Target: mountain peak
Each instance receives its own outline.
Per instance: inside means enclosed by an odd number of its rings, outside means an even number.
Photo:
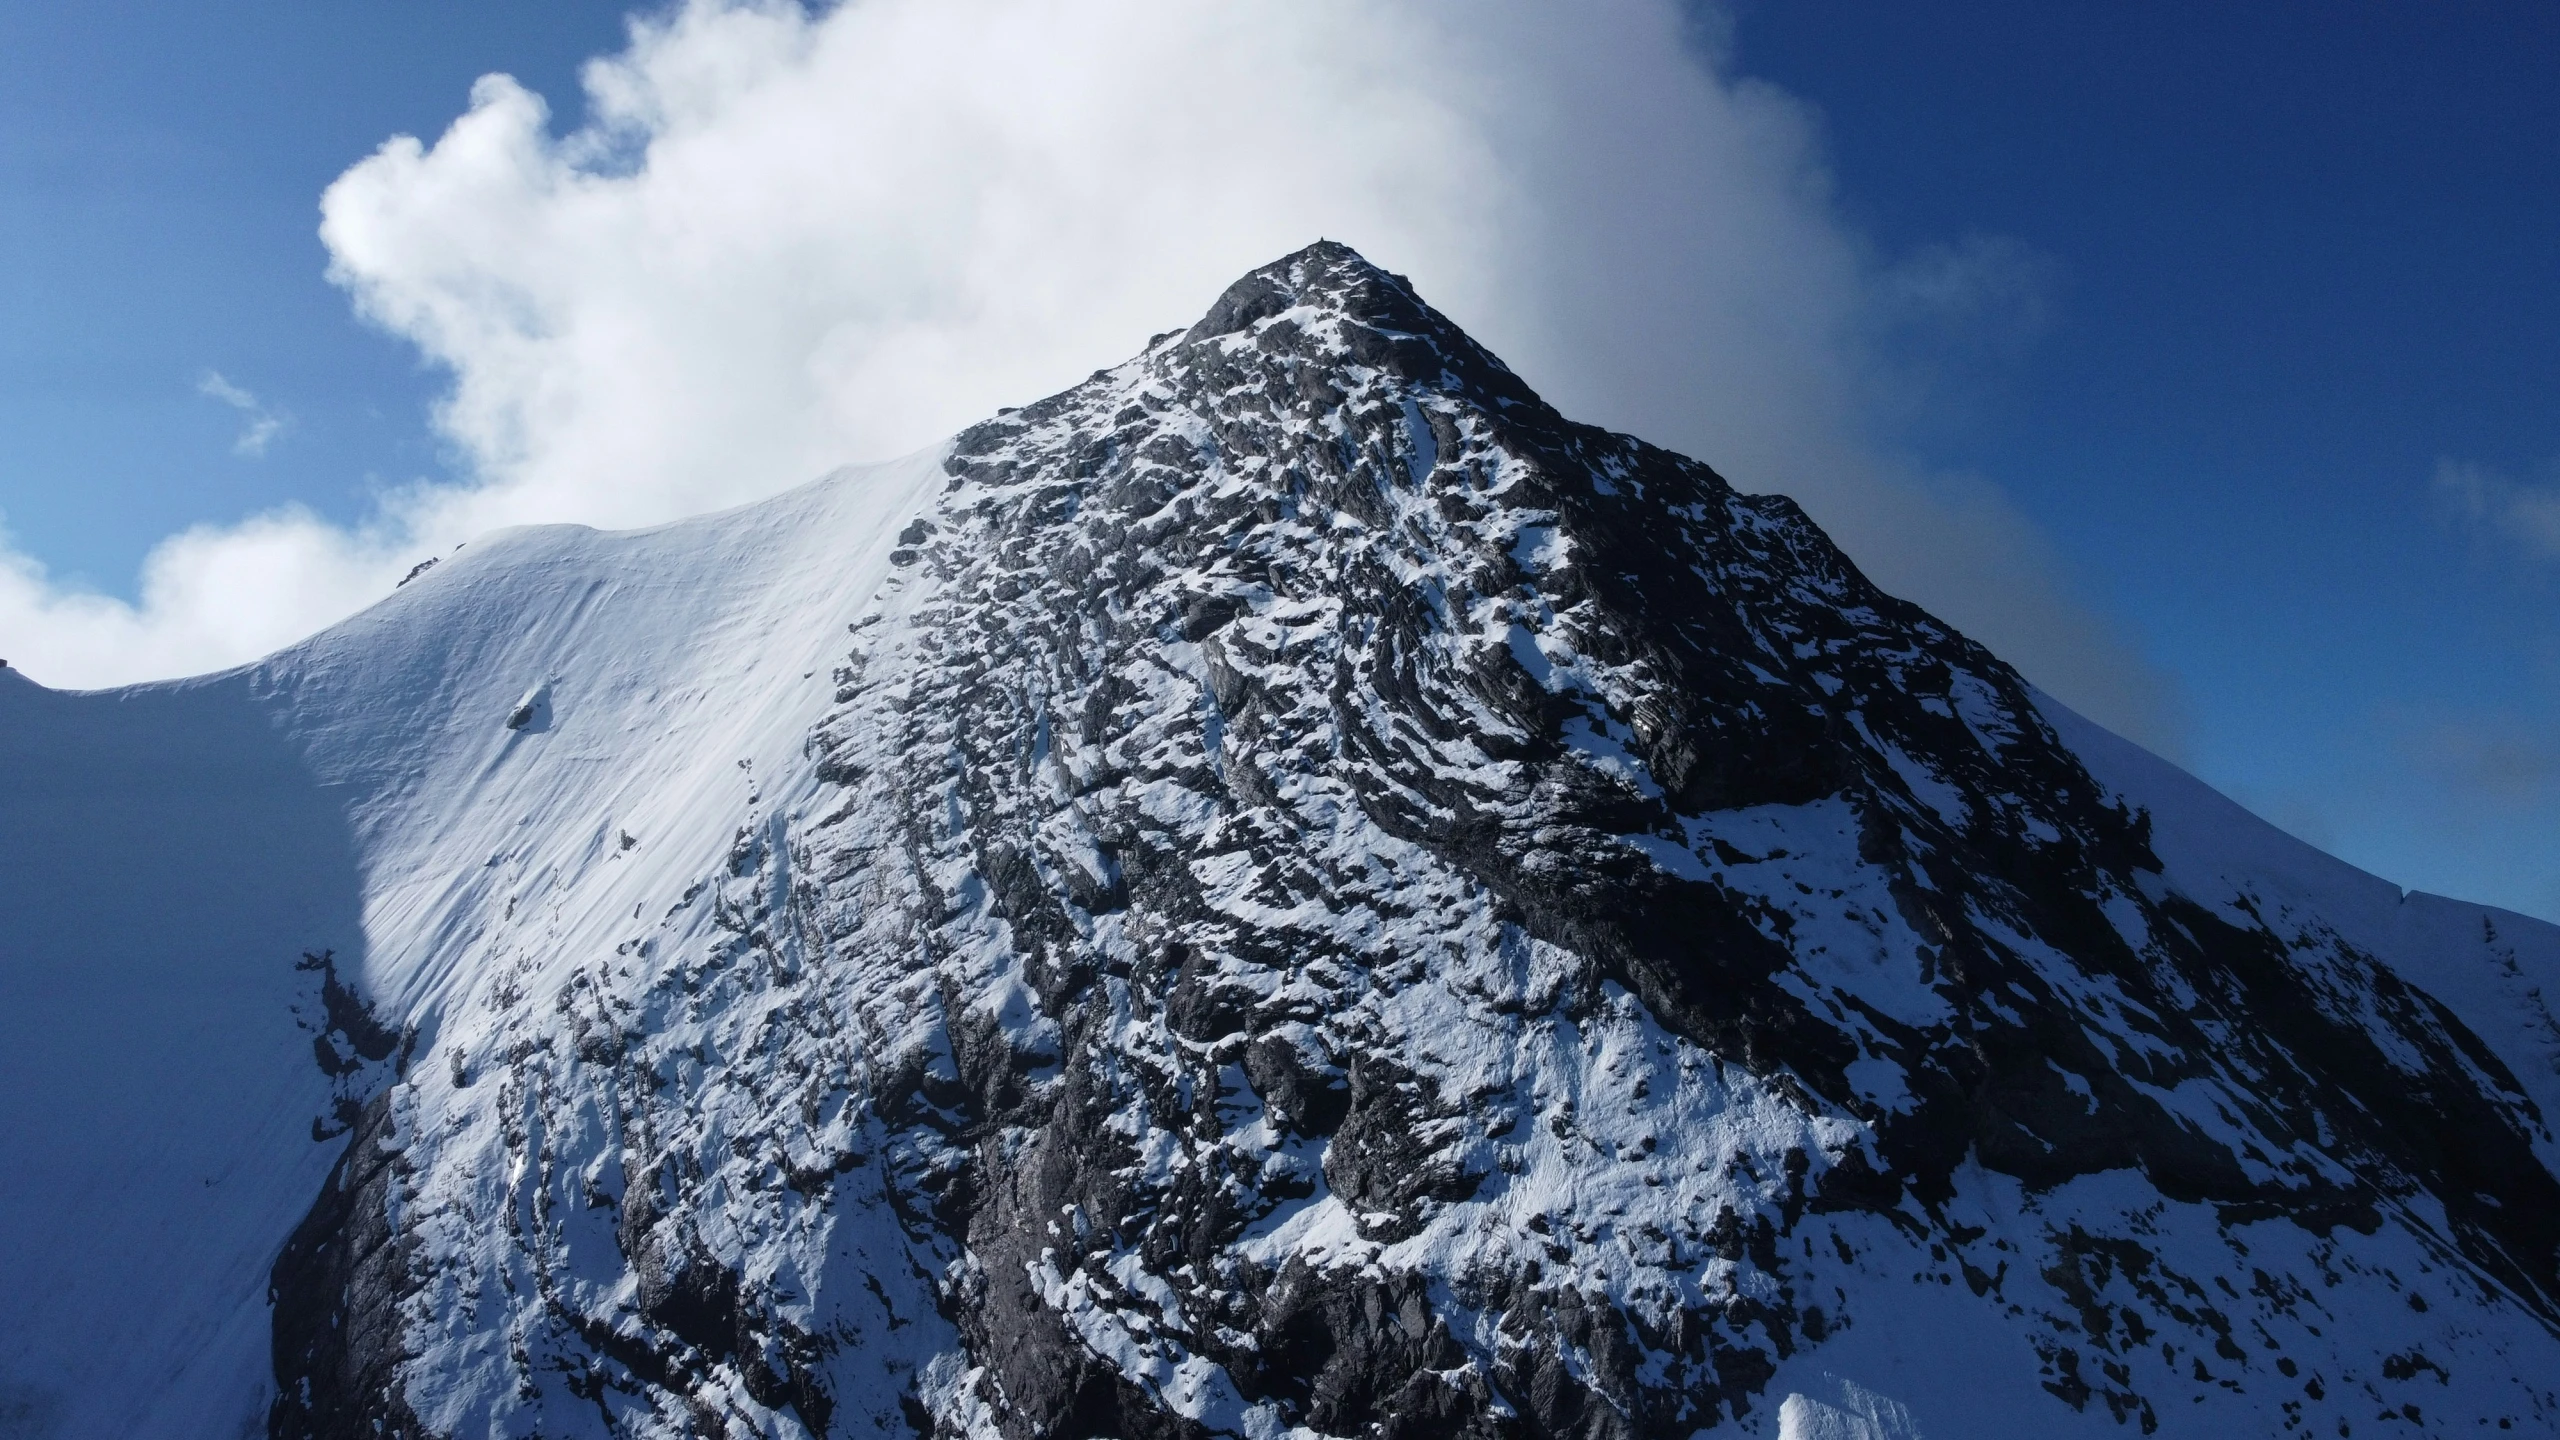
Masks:
[[[1227,288],[1200,321],[1181,334],[1178,344],[1187,347],[1252,335],[1297,311],[1305,324],[1288,327],[1292,332],[1312,326],[1325,332],[1321,339],[1337,357],[1392,370],[1412,381],[1451,384],[1473,390],[1488,403],[1543,405],[1504,363],[1420,297],[1409,280],[1374,264],[1349,245],[1322,240],[1247,273]]]
[[[1202,318],[1184,334],[1188,343],[1234,334],[1302,305],[1341,315],[1370,325],[1411,328],[1429,314],[1405,279],[1379,268],[1347,244],[1322,240],[1251,271],[1228,287]]]
[[[110,1382],[54,1407],[64,1436],[180,1432],[265,1384],[270,1436],[1207,1436],[1625,1440],[1659,1434],[2342,1434],[2381,1415],[2425,1433],[2550,1432],[2560,1420],[2560,1069],[2560,931],[2450,903],[2385,902],[2036,699],[1996,657],[1869,583],[1793,505],[1734,492],[1699,462],[1559,416],[1399,278],[1328,242],[1246,275],[1188,332],[926,454],[719,516],[625,536],[543,529],[494,538],[350,624],[247,672],[121,698],[0,690],[14,790],[0,872],[27,1003],[0,1008],[11,1093],[76,1096],[0,1196],[0,1237],[47,1264],[0,1351],[155,1389],[156,1426]],[[270,1022],[204,1026],[174,982],[157,1010],[66,983],[159,953],[168,979],[227,965]]]

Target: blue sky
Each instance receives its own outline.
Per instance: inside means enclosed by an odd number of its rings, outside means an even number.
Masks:
[[[1998,2],[1927,8],[1831,0],[1749,0],[1731,19],[1729,65],[1811,107],[1837,213],[1882,262],[1972,240],[2005,256],[2013,323],[1976,332],[1915,329],[1866,421],[1878,443],[1930,470],[1982,476],[2043,532],[2065,588],[2164,675],[2189,768],[2305,837],[2399,882],[2560,918],[2560,532],[2537,530],[2534,505],[2560,483],[2560,85],[2560,10],[2534,5],[2111,6]],[[618,4],[370,3],[0,7],[0,505],[13,545],[64,583],[130,597],[144,556],[171,533],[297,502],[342,525],[364,521],[384,491],[471,465],[428,413],[449,382],[406,340],[358,322],[316,232],[321,191],[395,132],[434,137],[466,109],[475,76],[503,70],[552,101],[555,132],[576,123],[579,62],[624,43]]]
[[[1790,0],[1751,6],[1738,24],[1740,64],[1822,107],[1842,199],[1862,228],[1888,247],[1975,229],[2016,237],[2057,261],[2052,321],[2033,349],[1978,388],[1953,422],[1912,425],[1908,444],[1992,477],[2056,539],[2073,577],[2182,684],[2192,768],[2293,830],[2400,882],[2560,916],[2560,559],[2468,523],[2433,482],[2446,459],[2547,486],[2560,452],[2560,8],[2530,5],[2057,5],[1985,0],[1949,8]]]
[[[620,43],[622,6],[480,0],[360,0],[350,5],[259,0],[216,6],[132,0],[61,6],[0,3],[0,314],[0,514],[19,545],[62,578],[129,592],[146,551],[170,532],[294,499],[345,521],[362,514],[374,486],[439,471],[444,461],[423,420],[432,382],[409,349],[355,322],[345,296],[322,279],[327,257],[315,234],[320,191],[394,132],[435,133],[454,117],[476,76],[502,69],[574,104],[578,63]],[[286,413],[288,426],[258,455],[233,454],[247,417],[199,389],[208,370]]]

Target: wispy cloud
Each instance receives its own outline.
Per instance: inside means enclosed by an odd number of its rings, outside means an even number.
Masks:
[[[244,414],[245,424],[233,447],[236,454],[252,457],[262,456],[272,443],[290,425],[290,417],[280,409],[268,405],[251,392],[227,379],[217,371],[206,369],[197,382],[198,393],[227,405]]]
[[[2464,522],[2487,531],[2541,559],[2560,560],[2560,483],[2522,483],[2487,467],[2469,462],[2441,459],[2436,467],[2432,486],[2439,500]]]
[[[2549,795],[2560,778],[2560,745],[2545,726],[2534,726],[2510,715],[2492,715],[2439,723],[2407,736],[2408,750],[2421,768],[2466,797],[2510,804],[2531,804]]]

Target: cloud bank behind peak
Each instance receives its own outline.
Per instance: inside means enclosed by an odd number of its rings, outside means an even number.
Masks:
[[[436,418],[466,478],[398,493],[360,533],[288,512],[174,539],[153,559],[139,607],[55,591],[23,556],[0,561],[0,612],[28,669],[52,683],[107,683],[250,659],[386,591],[415,559],[500,524],[640,525],[757,498],[843,463],[909,452],[991,412],[1056,390],[1196,316],[1234,276],[1324,235],[1402,273],[1567,412],[1704,458],[1745,488],[1793,493],[1879,581],[1972,632],[2066,702],[2159,749],[2178,746],[2162,679],[2069,595],[2042,537],[1991,485],[1901,465],[1869,433],[1913,324],[1913,268],[1883,266],[1834,212],[1815,116],[1780,90],[1738,77],[1678,0],[1602,0],[1568,10],[1527,0],[1305,0],[1287,6],[1107,0],[857,0],[817,12],[777,0],[695,0],[632,22],[626,49],[586,67],[587,121],[563,134],[541,98],[496,75],[433,143],[399,136],[347,171],[321,202],[332,275],[367,319],[414,345],[452,378]],[[1926,311],[1954,335],[2033,288],[2042,261],[2016,247],[1972,242],[1930,272]],[[262,548],[256,565],[219,563],[229,545]]]

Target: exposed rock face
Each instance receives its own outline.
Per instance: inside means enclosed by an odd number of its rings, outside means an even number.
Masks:
[[[2560,1425],[2560,1196],[2549,1129],[2518,1078],[2447,1009],[2313,918],[2234,914],[2164,884],[2146,816],[2111,799],[1998,659],[1866,582],[1789,501],[1738,495],[1701,464],[1563,419],[1394,277],[1322,244],[1239,281],[1199,324],[1075,389],[959,436],[944,494],[899,536],[899,577],[859,625],[801,776],[759,777],[726,863],[555,992],[529,996],[493,963],[474,1020],[363,1114],[342,1170],[278,1266],[279,1296],[338,1287],[349,1323],[315,1332],[316,1299],[277,1313],[281,1401],[275,1434],[1655,1436],[1772,1421],[1771,1380],[1800,1355],[1961,1314],[2022,1341],[2055,1418],[2236,1433],[2393,1414],[2419,1426]]]
[[[421,1440],[425,1435],[406,1403],[400,1382],[401,1341],[398,1308],[405,1295],[412,1256],[392,1227],[391,1214],[402,1162],[391,1131],[389,1097],[384,1094],[361,1112],[321,1198],[285,1245],[275,1264],[271,1288],[278,1395],[269,1417],[269,1434],[285,1438],[375,1433],[396,1440]]]

